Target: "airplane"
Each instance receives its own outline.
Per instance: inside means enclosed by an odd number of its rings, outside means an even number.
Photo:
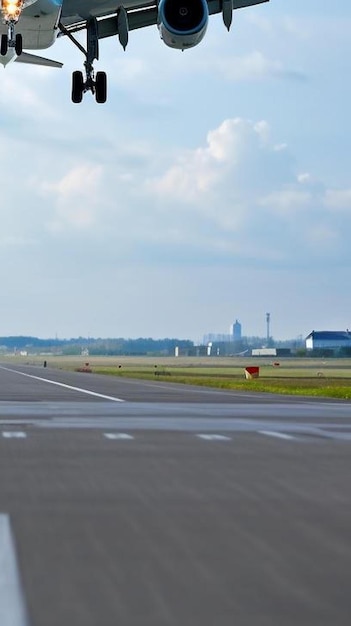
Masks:
[[[157,24],[161,38],[168,47],[183,50],[199,45],[205,35],[210,14],[222,13],[224,25],[230,30],[234,10],[264,3],[270,0],[122,0],[118,5],[119,0],[0,0],[0,9],[2,17],[0,48],[0,62],[4,67],[12,61],[59,68],[64,65],[59,62],[32,54],[23,50],[40,50],[50,48],[59,37],[66,36],[85,55],[84,71],[74,71],[72,75],[72,86],[71,95],[73,103],[80,103],[85,93],[89,91],[94,95],[97,103],[105,103],[107,98],[107,80],[106,73],[102,71],[94,72],[94,61],[99,59],[99,40],[107,37],[116,36],[125,51],[129,37],[129,31]],[[79,42],[74,34],[86,30],[86,48]]]

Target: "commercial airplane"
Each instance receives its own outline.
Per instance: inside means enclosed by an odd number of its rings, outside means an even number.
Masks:
[[[229,32],[234,10],[263,3],[270,0],[120,0],[92,0],[0,0],[2,18],[0,50],[0,61],[4,66],[13,61],[55,67],[62,67],[62,63],[26,52],[22,50],[40,50],[48,48],[61,36],[67,36],[85,56],[84,71],[74,71],[72,77],[72,102],[81,103],[84,93],[91,91],[98,103],[105,103],[107,96],[107,86],[106,73],[101,71],[95,74],[93,64],[99,57],[99,39],[116,36],[125,51],[127,47],[129,31],[157,24],[161,38],[167,46],[181,50],[197,46],[205,35],[210,14],[222,13],[224,23]],[[81,30],[86,30],[86,47],[82,46],[74,35]]]

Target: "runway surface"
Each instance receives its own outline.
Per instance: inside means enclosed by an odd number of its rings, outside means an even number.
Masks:
[[[172,384],[72,373],[48,368],[0,366],[0,626],[110,626],[118,624],[129,626],[200,626],[345,625],[350,623],[351,511],[350,501],[351,403],[221,391]]]

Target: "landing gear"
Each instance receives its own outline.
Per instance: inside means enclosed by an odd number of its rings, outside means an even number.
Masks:
[[[107,79],[106,74],[107,73],[99,71],[101,72],[97,72],[96,76],[95,87],[95,98],[97,103],[105,103],[107,98]]]
[[[1,37],[1,41],[0,52],[2,56],[6,56],[6,55],[8,51],[8,36],[5,34],[4,33]]]
[[[87,23],[87,44],[85,49],[61,23],[59,27],[61,31],[70,38],[71,41],[79,48],[86,58],[84,63],[85,79],[81,71],[75,71],[72,75],[72,90],[71,94],[73,103],[80,103],[85,93],[89,90],[94,95],[97,103],[105,103],[107,98],[107,78],[105,72],[97,72],[95,77],[93,62],[99,59],[98,32],[97,20],[94,18],[90,18]]]
[[[22,54],[23,48],[23,39],[21,34],[16,34],[15,41],[15,49],[17,56],[20,56]]]
[[[13,4],[2,3],[2,8],[3,20],[8,30],[7,34],[3,34],[1,37],[0,52],[2,56],[6,56],[9,50],[10,49],[15,50],[16,56],[21,56],[23,49],[23,40],[21,34],[15,34],[15,27],[20,17],[22,9],[22,3],[11,3]]]
[[[105,72],[100,71],[96,73],[95,81],[93,71],[88,70],[85,63],[86,75],[85,81],[81,71],[74,71],[72,75],[72,103],[81,103],[85,92],[90,91],[95,95],[95,99],[97,103],[105,103],[107,99],[107,77]]]
[[[75,103],[80,103],[82,100],[84,92],[84,82],[83,75],[81,71],[75,71],[72,75],[72,102]]]
[[[23,49],[23,43],[22,34],[17,34],[12,40],[9,35],[3,34],[1,37],[0,52],[2,56],[6,56],[8,52],[9,48],[11,48],[15,50],[17,56],[21,56]]]

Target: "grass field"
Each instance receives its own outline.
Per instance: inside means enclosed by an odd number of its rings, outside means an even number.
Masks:
[[[147,379],[228,389],[266,392],[273,393],[329,397],[344,399],[351,399],[351,359],[300,359],[290,358],[278,359],[266,358],[184,357],[69,357],[44,355],[26,357],[14,356],[1,358],[2,363],[15,364],[25,363],[42,366],[46,359],[48,367],[72,370],[80,369],[88,362],[91,372],[114,376]],[[260,371],[258,379],[245,380],[245,366],[259,365]]]

